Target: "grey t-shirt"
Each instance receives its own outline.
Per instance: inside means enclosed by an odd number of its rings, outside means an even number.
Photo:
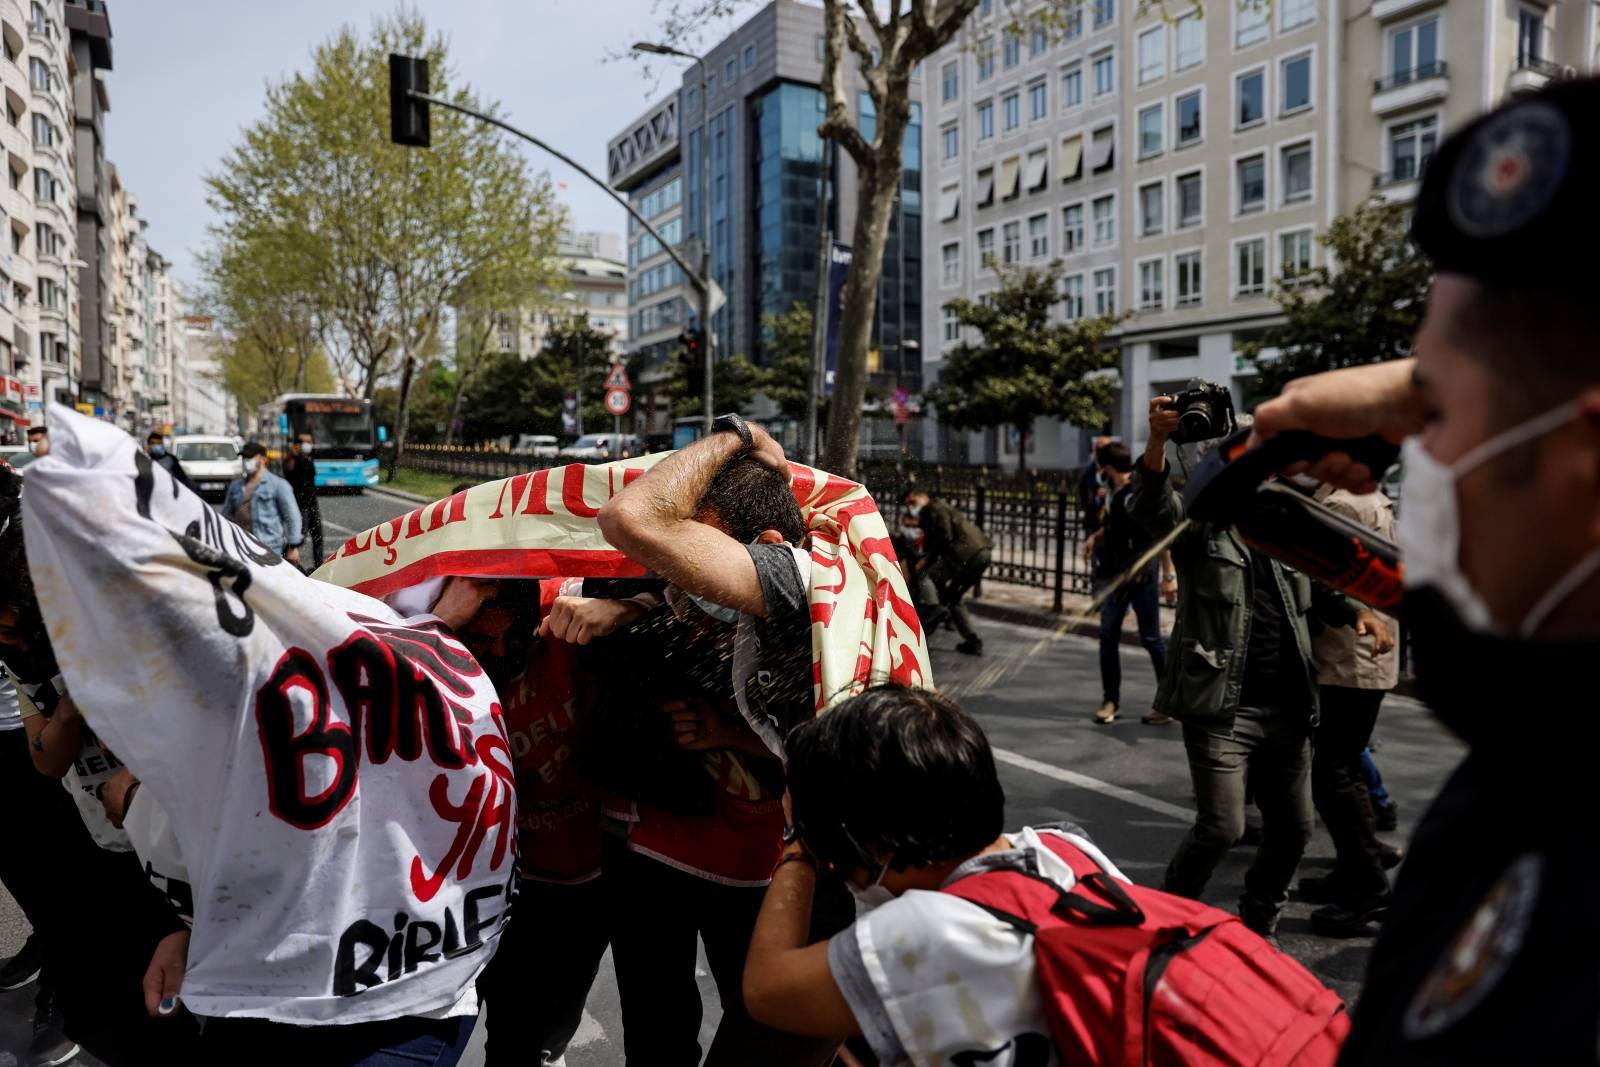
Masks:
[[[752,728],[775,755],[783,756],[782,741],[792,727],[814,715],[811,626],[808,587],[810,560],[808,553],[787,544],[752,544],[746,546],[757,571],[766,609],[765,618],[741,614],[735,645],[734,668],[735,692],[739,706]]]

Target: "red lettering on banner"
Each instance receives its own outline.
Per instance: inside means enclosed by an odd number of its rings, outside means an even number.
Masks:
[[[880,580],[877,589],[877,599],[891,610],[893,616],[898,618],[913,634],[920,635],[921,631],[920,619],[914,605],[906,601],[895,588],[892,582],[886,578]]]
[[[346,557],[368,551],[372,545],[374,530],[370,529],[352,537],[344,544],[338,555],[342,557]]]
[[[477,740],[477,756],[489,773],[476,775],[459,805],[449,799],[449,776],[440,773],[429,788],[429,798],[437,816],[457,827],[453,840],[432,874],[428,874],[421,856],[414,857],[410,869],[411,888],[418,901],[426,903],[436,895],[454,866],[459,880],[470,878],[478,854],[490,830],[498,830],[489,864],[491,870],[498,868],[508,854],[515,823],[514,802],[515,786],[509,749],[502,736],[485,736]],[[492,712],[500,735],[504,734],[503,716],[497,703]]]
[[[847,575],[843,559],[814,551],[812,552],[813,568],[819,567],[825,570],[837,571],[839,582],[835,585],[824,585],[820,579],[814,578],[812,584],[814,591],[826,593],[837,594],[843,591],[847,582]]]
[[[921,664],[915,659],[913,646],[901,641],[899,646],[900,654],[898,664],[891,661],[890,680],[893,684],[904,686],[912,686],[926,673],[921,670]]]
[[[510,513],[515,513],[521,501],[529,482],[533,477],[533,473],[525,473],[505,479],[501,482],[496,509],[488,518],[493,519],[503,518],[507,513],[504,508],[506,495],[509,490],[511,498],[511,504]]]
[[[466,490],[447,498],[417,509],[410,513],[405,536],[409,539],[433,532],[445,525],[466,520]],[[427,526],[423,526],[425,514],[427,518]]]
[[[577,517],[592,518],[598,515],[599,508],[589,506],[584,495],[584,484],[588,468],[581,464],[573,464],[565,468],[562,489],[562,504],[572,514]]]
[[[396,561],[398,554],[392,546],[400,539],[400,534],[405,517],[401,516],[380,525],[374,528],[374,541],[376,545],[387,550],[384,561],[386,565],[391,565]],[[387,528],[389,536],[386,541],[383,535]]]
[[[869,556],[875,554],[883,556],[886,560],[892,563],[899,563],[891,538],[885,537],[870,537],[862,539],[858,547],[860,554]]]
[[[646,471],[640,468],[627,468],[623,470],[623,487],[625,488],[638,478],[644,475]]]
[[[548,496],[549,470],[540,470],[533,474],[526,505],[520,514],[527,515],[550,515],[555,514],[549,505]]]

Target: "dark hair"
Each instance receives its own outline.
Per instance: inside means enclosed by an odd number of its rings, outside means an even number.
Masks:
[[[878,685],[797,726],[787,737],[788,783],[797,829],[818,859],[846,873],[888,862],[898,870],[968,857],[994,841],[1003,830],[1004,797],[988,742],[979,724],[950,699],[927,690]]]
[[[1595,356],[1600,334],[1591,309],[1564,295],[1523,290],[1498,290],[1480,281],[1471,301],[1465,301],[1447,325],[1452,338],[1463,351],[1487,365],[1504,386],[1495,405],[1507,423],[1556,407],[1582,390],[1600,385],[1600,362]]]
[[[903,494],[901,499],[902,503],[906,503],[914,496],[922,496],[926,497],[930,495],[926,489],[922,487],[913,485],[907,488]]]
[[[40,424],[42,425],[30,426],[27,430],[27,434],[31,436],[37,434],[43,435],[48,433],[48,426]]]
[[[788,542],[797,546],[805,543],[806,527],[797,502],[789,485],[783,475],[748,456],[743,456],[728,463],[720,470],[696,506],[696,512],[709,511],[714,513],[731,536],[742,543],[753,543],[767,529],[775,530]]]
[[[164,440],[164,436],[159,430],[152,430],[147,436],[147,441],[159,441]]]
[[[241,458],[250,458],[265,455],[266,449],[260,443],[253,441],[247,443],[240,449],[240,454]]]
[[[1120,442],[1113,442],[1100,447],[1096,453],[1096,461],[1099,465],[1108,467],[1120,473],[1130,473],[1133,469],[1133,462],[1132,455],[1128,447]]]

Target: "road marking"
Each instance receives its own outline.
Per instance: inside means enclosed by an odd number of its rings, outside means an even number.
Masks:
[[[1186,823],[1193,820],[1193,811],[1093,777],[1045,763],[1017,753],[996,748],[991,751],[999,762],[1027,770],[1046,777],[1092,791]]]
[[[339,524],[328,521],[324,519],[324,527],[348,537],[352,537],[363,531],[353,530]]]

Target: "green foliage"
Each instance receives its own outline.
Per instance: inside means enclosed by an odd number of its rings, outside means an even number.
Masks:
[[[443,443],[447,441],[454,391],[452,369],[441,360],[434,360],[425,365],[413,380],[408,406],[409,431],[412,440],[424,443]],[[399,391],[397,385],[387,384],[379,387],[374,394],[375,413],[380,424],[392,428],[398,425]]]
[[[263,404],[287,392],[329,393],[337,391],[332,371],[324,353],[317,346],[310,349],[304,362],[294,367],[284,357],[282,349],[264,349],[262,340],[252,332],[229,336],[218,357],[221,367],[220,379],[225,390],[236,398],[241,410],[252,415]]]
[[[489,357],[466,390],[461,407],[462,439],[475,442],[524,433],[563,435],[562,415],[565,398],[576,391],[582,366],[584,429],[588,432],[609,432],[614,419],[603,407],[604,383],[611,361],[608,334],[595,329],[581,313],[555,320],[548,329],[542,349],[530,360],[520,360],[515,355],[495,354]]]
[[[785,417],[803,424],[808,416],[808,400],[814,387],[812,362],[814,351],[813,313],[809,306],[797,301],[789,311],[779,315],[767,314],[762,317],[763,330],[770,336],[766,346],[771,358],[761,390],[777,404]],[[819,425],[825,425],[827,414],[826,399],[819,401]]]
[[[1108,418],[1115,380],[1109,375],[1093,373],[1117,367],[1119,350],[1104,343],[1123,316],[1106,315],[1063,323],[1051,320],[1058,301],[1063,268],[1058,261],[1046,269],[996,267],[1002,285],[979,302],[959,298],[948,303],[961,325],[979,331],[978,343],[964,342],[947,353],[938,384],[926,394],[943,421],[957,427],[976,428],[1013,425],[1025,436],[1038,418],[1051,417],[1082,426],[1098,426]],[[1025,450],[1019,450],[1019,461],[1024,461]]]
[[[768,376],[763,370],[743,355],[718,358],[713,365],[713,398],[717,414],[747,411],[757,393],[764,391]],[[675,418],[697,417],[704,413],[704,402],[702,393],[690,391],[690,377],[685,362],[683,350],[679,350],[671,358],[668,365],[667,392],[672,399],[672,411]]]
[[[1254,392],[1261,397],[1275,397],[1287,381],[1313,373],[1409,356],[1413,337],[1420,324],[1432,276],[1431,266],[1409,237],[1409,212],[1406,205],[1369,200],[1347,215],[1339,216],[1318,240],[1337,269],[1319,266],[1295,279],[1297,284],[1278,288],[1273,295],[1288,321],[1268,329],[1258,341],[1240,347],[1245,355],[1255,360],[1265,347],[1279,350],[1278,358],[1259,362]]]

